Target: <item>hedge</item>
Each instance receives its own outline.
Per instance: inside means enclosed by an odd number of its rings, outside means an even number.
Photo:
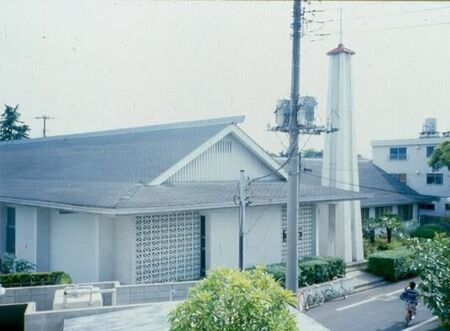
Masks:
[[[425,238],[430,239],[434,238],[435,234],[438,233],[443,233],[447,232],[445,227],[441,225],[437,224],[428,224],[421,227],[419,228],[412,233],[411,232],[411,236],[421,238]]]
[[[346,265],[342,259],[337,257],[311,257],[299,260],[299,277],[298,282],[299,286],[303,286],[325,282],[333,279],[333,278],[345,275],[345,271]],[[270,274],[279,282],[284,286],[285,284],[286,263],[278,263],[274,264],[266,265],[266,271]]]
[[[0,284],[4,287],[11,287],[34,286],[49,285],[68,284],[72,283],[71,277],[65,272],[55,271],[57,272],[26,272],[20,273],[0,274]]]
[[[381,251],[370,255],[368,259],[368,270],[373,274],[381,276],[388,280],[394,281],[408,277],[414,275],[411,266],[412,253],[406,249],[398,249],[396,250],[391,250]]]

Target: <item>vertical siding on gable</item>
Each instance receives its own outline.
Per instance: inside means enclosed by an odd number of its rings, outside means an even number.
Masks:
[[[273,171],[267,166],[249,150],[245,147],[236,139],[229,134],[206,151],[168,179],[168,182],[208,181],[220,181],[237,180],[241,169],[245,170],[247,175],[251,178],[263,176],[271,173]],[[279,180],[279,175],[273,174],[263,180]]]

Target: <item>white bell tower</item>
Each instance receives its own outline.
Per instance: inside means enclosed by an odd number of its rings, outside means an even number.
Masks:
[[[326,135],[323,158],[322,179],[322,185],[346,190],[359,191],[359,179],[357,155],[355,145],[353,110],[351,59],[355,52],[345,47],[341,42],[337,47],[327,53],[330,57],[327,115],[328,125],[338,130]],[[329,241],[322,240],[321,255],[333,255],[340,256],[347,262],[363,260],[362,230],[361,221],[361,210],[359,201],[346,201],[322,208],[324,214],[328,214],[329,223],[324,232]]]

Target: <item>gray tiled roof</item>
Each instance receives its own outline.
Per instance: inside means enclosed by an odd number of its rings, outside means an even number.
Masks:
[[[190,125],[183,123],[179,125],[155,126],[124,130],[116,130],[97,133],[25,140],[13,142],[0,143],[0,179],[18,179],[58,181],[62,180],[79,181],[112,182],[149,182],[208,140],[232,123],[234,118],[228,118],[221,122],[215,121],[194,122]]]
[[[146,184],[186,156],[229,125],[243,121],[240,117],[222,119],[94,133],[46,138],[4,143],[0,143],[0,201],[11,202],[67,209],[71,207],[86,210],[121,214],[193,208],[212,208],[233,206],[237,182],[183,183],[152,186]],[[256,182],[251,185],[252,204],[263,204],[284,203],[286,199],[286,182]],[[307,202],[352,199],[361,198],[361,194],[313,185],[301,185],[300,201]]]
[[[398,205],[434,201],[435,197],[420,194],[408,186],[387,173],[375,165],[369,160],[359,160],[358,164],[359,168],[360,193],[371,194],[373,195],[361,201],[361,207],[369,207],[389,205]],[[320,185],[321,181],[322,167],[322,159],[302,159],[302,166],[303,170],[307,169],[307,171],[302,171],[301,178],[302,182],[311,185]]]

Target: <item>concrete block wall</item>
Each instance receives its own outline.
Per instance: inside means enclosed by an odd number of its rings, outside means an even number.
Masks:
[[[188,281],[186,282],[165,283],[157,284],[147,284],[127,285],[116,287],[116,305],[123,305],[144,303],[182,300],[186,298],[189,288],[198,283],[195,281]]]
[[[0,304],[20,303],[35,302],[37,311],[45,311],[52,310],[55,291],[66,287],[69,285],[52,285],[50,286],[19,287],[13,288],[6,288],[6,293],[0,300]],[[82,285],[93,285],[102,289],[109,289],[120,285],[118,282],[99,282],[101,283],[85,284],[79,284]],[[111,294],[107,293],[102,294],[103,300],[103,304],[107,306],[111,304]]]

